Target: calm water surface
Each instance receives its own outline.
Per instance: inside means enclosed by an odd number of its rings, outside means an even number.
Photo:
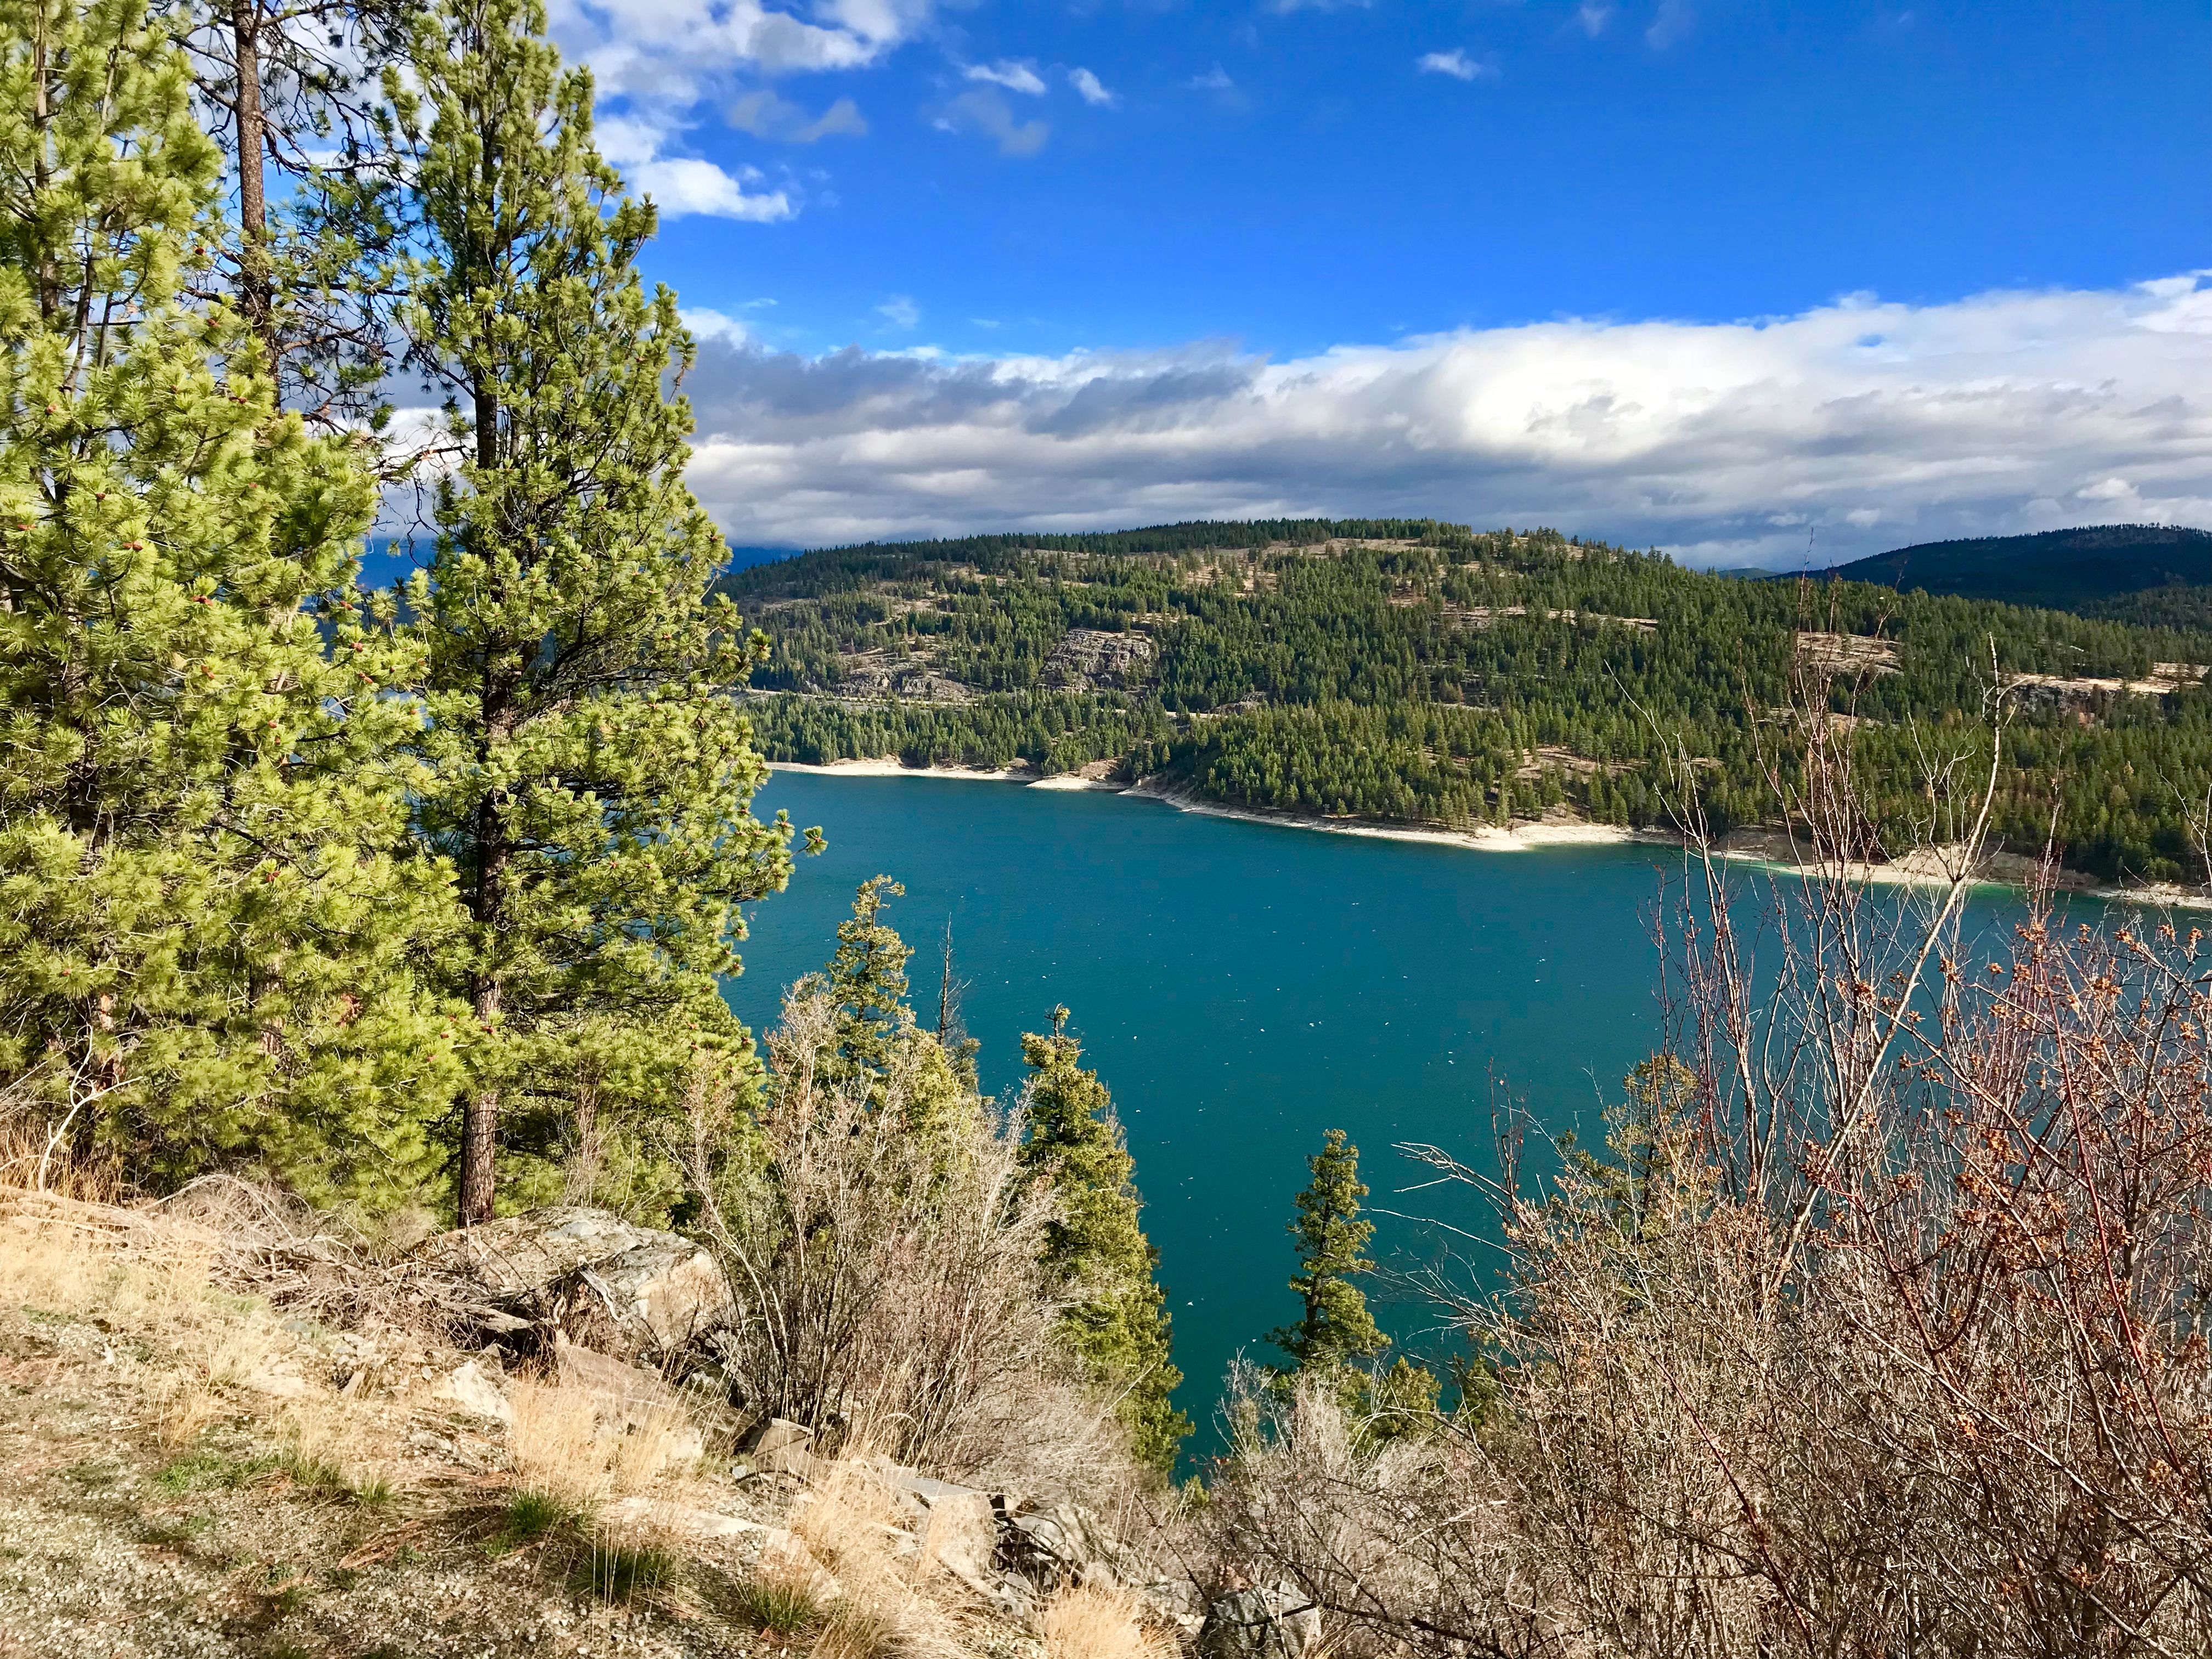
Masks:
[[[778,774],[756,805],[824,829],[830,850],[800,864],[789,890],[754,908],[732,1006],[756,1030],[770,1022],[781,987],[825,962],[857,884],[882,872],[907,887],[890,918],[914,947],[915,1002],[933,1011],[939,939],[949,918],[987,1089],[1019,1086],[1019,1032],[1047,1029],[1054,1005],[1065,1003],[1124,1121],[1172,1310],[1183,1407],[1205,1424],[1226,1365],[1240,1349],[1274,1360],[1265,1334],[1293,1316],[1287,1223],[1310,1155],[1329,1127],[1344,1127],[1359,1147],[1373,1205],[1481,1230],[1483,1213],[1447,1192],[1403,1193],[1419,1176],[1391,1146],[1400,1141],[1432,1141],[1488,1167],[1493,1070],[1547,1128],[1597,1133],[1601,1100],[1658,1039],[1650,915],[1680,854],[1659,847],[1557,848],[1502,854],[1310,832],[1191,814],[1141,799],[969,781]],[[1379,1216],[1375,1255],[1407,1267],[1480,1249],[1433,1228]],[[1418,1346],[1429,1316],[1411,1305],[1377,1309],[1386,1325]]]

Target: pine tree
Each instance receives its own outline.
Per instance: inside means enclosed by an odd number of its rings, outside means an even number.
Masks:
[[[254,338],[234,312],[191,301],[219,242],[217,153],[195,125],[183,55],[140,0],[8,0],[0,5],[0,1085],[47,1113],[56,1149],[104,1148],[134,1180],[161,1183],[218,1163],[258,1168],[316,1195],[408,1196],[428,1171],[428,1117],[456,1085],[458,1037],[410,973],[410,950],[450,922],[450,885],[436,866],[406,871],[389,854],[404,836],[407,775],[392,763],[409,714],[382,694],[410,667],[405,644],[368,634],[350,608],[357,539],[370,521],[374,493],[357,445],[313,439],[278,410]]]
[[[837,947],[821,980],[837,1006],[837,1050],[826,1059],[832,1082],[866,1071],[880,1073],[889,1062],[890,1048],[904,1032],[916,1028],[907,998],[909,988],[906,969],[912,951],[882,917],[888,901],[905,895],[903,887],[889,876],[879,875],[865,881],[857,890],[850,918],[837,927]]]
[[[737,1041],[716,978],[736,969],[740,903],[781,888],[789,873],[789,825],[759,823],[748,807],[767,774],[732,696],[758,653],[726,600],[706,598],[726,550],[683,479],[691,416],[684,401],[663,392],[694,357],[669,289],[645,290],[635,263],[656,221],[592,146],[590,76],[562,68],[538,0],[440,0],[416,26],[412,82],[386,84],[426,253],[409,269],[402,314],[414,366],[445,387],[458,468],[439,488],[434,563],[410,594],[425,649],[422,833],[457,868],[471,926],[448,964],[484,1038],[463,1112],[459,1209],[465,1224],[494,1214],[499,1119],[507,1077],[572,1019],[610,1018],[676,1068],[691,1043]]]
[[[1170,1401],[1182,1375],[1170,1362],[1170,1319],[1156,1275],[1158,1255],[1140,1228],[1141,1200],[1132,1181],[1133,1164],[1108,1091],[1094,1071],[1082,1069],[1080,1043],[1066,1033],[1067,1009],[1058,1008],[1050,1036],[1024,1035],[1024,1059],[1033,1073],[1027,1097],[1028,1131],[1022,1154],[1024,1169],[1049,1183],[1062,1208],[1048,1231],[1046,1265],[1060,1286],[1072,1288],[1079,1298],[1063,1318],[1065,1339],[1093,1375],[1117,1392],[1119,1411],[1139,1459],[1168,1474],[1191,1424]]]
[[[198,99],[215,137],[225,146],[237,207],[228,255],[236,307],[260,342],[286,407],[301,411],[313,427],[378,412],[386,357],[378,275],[392,228],[377,94],[384,70],[404,46],[410,0],[167,0],[166,9],[188,55]]]
[[[1302,1299],[1304,1310],[1297,1323],[1273,1331],[1268,1340],[1291,1355],[1300,1370],[1318,1372],[1340,1369],[1382,1352],[1388,1346],[1353,1279],[1373,1270],[1373,1263],[1362,1255],[1373,1233],[1372,1224],[1360,1218],[1361,1203],[1370,1190],[1358,1177],[1358,1152],[1341,1129],[1331,1129],[1321,1151],[1308,1160],[1311,1182],[1296,1200],[1297,1217],[1288,1229],[1297,1243],[1300,1270],[1288,1283]]]

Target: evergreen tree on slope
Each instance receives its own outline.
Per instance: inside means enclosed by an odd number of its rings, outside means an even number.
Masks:
[[[1340,1128],[1328,1131],[1322,1151],[1309,1159],[1310,1182],[1296,1200],[1297,1216],[1288,1229],[1297,1242],[1300,1270],[1289,1283],[1304,1302],[1300,1320],[1272,1333],[1268,1340],[1292,1356],[1298,1371],[1333,1379],[1344,1406],[1364,1413],[1364,1434],[1383,1441],[1417,1432],[1436,1411],[1441,1390],[1436,1376],[1401,1355],[1386,1371],[1372,1363],[1391,1346],[1374,1320],[1355,1278],[1373,1272],[1374,1263],[1363,1255],[1374,1230],[1360,1212],[1370,1188],[1358,1178],[1358,1152]]]
[[[1063,1334],[1092,1373],[1119,1395],[1119,1411],[1139,1457],[1164,1473],[1171,1471],[1178,1446],[1191,1430],[1188,1418],[1170,1404],[1182,1374],[1170,1362],[1170,1321],[1155,1275],[1158,1256],[1140,1227],[1141,1200],[1132,1182],[1133,1164],[1108,1091],[1094,1071],[1082,1069],[1080,1043],[1066,1031],[1067,1010],[1056,1008],[1051,1034],[1023,1036],[1024,1057],[1032,1073],[1027,1099],[1028,1132],[1022,1158],[1026,1168],[1051,1184],[1063,1212],[1048,1230],[1047,1266],[1080,1297],[1064,1317]]]
[[[55,1149],[104,1147],[134,1180],[170,1182],[215,1164],[253,1165],[315,1195],[411,1196],[430,1152],[423,1112],[455,1086],[457,1037],[410,973],[409,948],[449,921],[450,888],[440,869],[396,867],[388,851],[405,838],[404,775],[389,763],[407,712],[381,692],[410,669],[404,644],[368,635],[350,611],[356,546],[374,507],[362,454],[277,411],[257,343],[234,312],[191,301],[218,242],[216,150],[194,124],[183,56],[139,0],[8,0],[0,5],[0,1085],[53,1127]]]
[[[448,957],[452,984],[471,1001],[481,1042],[463,1113],[459,1212],[465,1224],[493,1215],[501,1109],[512,1079],[556,1074],[565,1030],[589,1018],[676,1071],[693,1049],[738,1042],[715,978],[735,969],[740,903],[781,888],[789,873],[788,824],[757,823],[748,804],[767,774],[731,694],[757,658],[726,600],[705,599],[725,550],[684,480],[690,413],[662,384],[688,370],[694,351],[667,289],[645,291],[635,263],[656,221],[592,147],[591,78],[561,66],[538,0],[439,0],[416,27],[413,84],[387,83],[426,255],[409,269],[403,317],[414,365],[444,387],[457,466],[438,493],[435,562],[412,596],[426,652],[423,833],[456,866],[470,921],[464,948]]]
[[[1297,1244],[1300,1269],[1289,1285],[1302,1298],[1303,1310],[1297,1322],[1273,1332],[1268,1340],[1290,1354],[1301,1370],[1319,1371],[1341,1368],[1373,1357],[1389,1346],[1352,1278],[1373,1271],[1373,1263],[1363,1255],[1374,1228],[1359,1212],[1369,1189],[1358,1177],[1358,1149],[1349,1145],[1343,1129],[1328,1130],[1322,1150],[1308,1160],[1311,1182],[1296,1200],[1297,1217],[1289,1228]]]

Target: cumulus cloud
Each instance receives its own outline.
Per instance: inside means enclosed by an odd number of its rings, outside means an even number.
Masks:
[[[1040,118],[1020,122],[1000,92],[988,87],[975,87],[952,98],[934,117],[933,125],[942,131],[977,134],[994,141],[1002,155],[1009,156],[1030,156],[1042,149],[1049,136],[1049,125]]]
[[[713,308],[685,307],[678,310],[679,319],[696,338],[720,340],[734,345],[742,345],[750,338],[750,331],[743,321]]]
[[[1416,68],[1419,72],[1440,74],[1465,82],[1471,82],[1478,78],[1495,76],[1498,72],[1495,67],[1470,58],[1463,49],[1455,48],[1448,52],[1431,52],[1417,59]]]
[[[1096,106],[1110,107],[1117,102],[1117,95],[1106,88],[1097,75],[1088,68],[1078,67],[1068,71],[1067,77],[1071,85],[1085,102]]]
[[[896,295],[876,307],[876,310],[893,326],[900,329],[909,330],[918,325],[921,317],[920,309],[909,296]]]
[[[781,190],[749,193],[744,184],[759,177],[753,168],[742,169],[743,179],[712,162],[695,158],[662,158],[625,170],[629,184],[639,193],[652,198],[667,220],[693,215],[764,223],[791,218],[794,210],[787,192]]]
[[[1815,526],[1823,557],[1842,558],[1939,537],[2142,519],[2212,524],[2212,271],[2117,292],[2000,293],[1926,307],[1852,298],[1788,318],[1723,324],[1567,320],[1454,333],[1272,362],[1215,343],[1149,352],[948,359],[850,349],[811,359],[726,337],[706,338],[688,388],[699,416],[692,483],[739,543],[819,544],[878,536],[1127,525],[1200,516],[1424,513],[1487,526],[1547,524],[1722,564],[1795,562]]]
[[[1042,96],[1047,89],[1045,83],[1030,64],[1004,59],[997,64],[969,65],[963,72],[968,80],[994,84],[1025,95]]]
[[[731,105],[726,115],[730,126],[759,138],[780,142],[811,144],[828,136],[865,137],[869,125],[851,97],[839,97],[817,118],[799,104],[782,99],[773,89],[761,88],[742,95]]]
[[[759,171],[747,167],[732,173],[705,159],[670,156],[664,153],[681,135],[658,122],[631,116],[614,116],[598,120],[594,132],[604,155],[621,171],[629,189],[652,198],[665,220],[690,216],[714,216],[755,222],[772,222],[790,217],[794,210],[787,191],[749,191],[746,186],[762,182]]]
[[[601,97],[636,100],[646,105],[687,108],[706,98],[725,77],[741,70],[774,75],[866,67],[917,33],[931,17],[933,0],[828,0],[810,9],[816,22],[753,0],[553,0],[550,20],[566,55],[591,67]]]
[[[761,76],[863,68],[880,60],[927,26],[937,0],[813,0],[802,15],[756,0],[550,0],[550,29],[567,58],[592,69],[605,133],[623,125],[648,142],[631,143],[626,158],[616,158],[635,187],[651,191],[670,217],[690,212],[761,222],[789,217],[796,208],[787,191],[749,192],[750,175],[732,173],[702,159],[668,155],[671,139],[690,125],[700,109],[728,100],[738,83]],[[817,118],[767,92],[755,91],[727,106],[731,125],[758,137],[807,143],[832,134],[860,135],[866,125],[851,100],[841,98]]]

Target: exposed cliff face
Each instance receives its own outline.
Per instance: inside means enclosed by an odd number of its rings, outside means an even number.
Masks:
[[[1156,653],[1152,641],[1142,633],[1123,633],[1078,627],[1067,632],[1048,656],[1042,675],[1044,684],[1057,689],[1084,690],[1132,689],[1147,681]]]

